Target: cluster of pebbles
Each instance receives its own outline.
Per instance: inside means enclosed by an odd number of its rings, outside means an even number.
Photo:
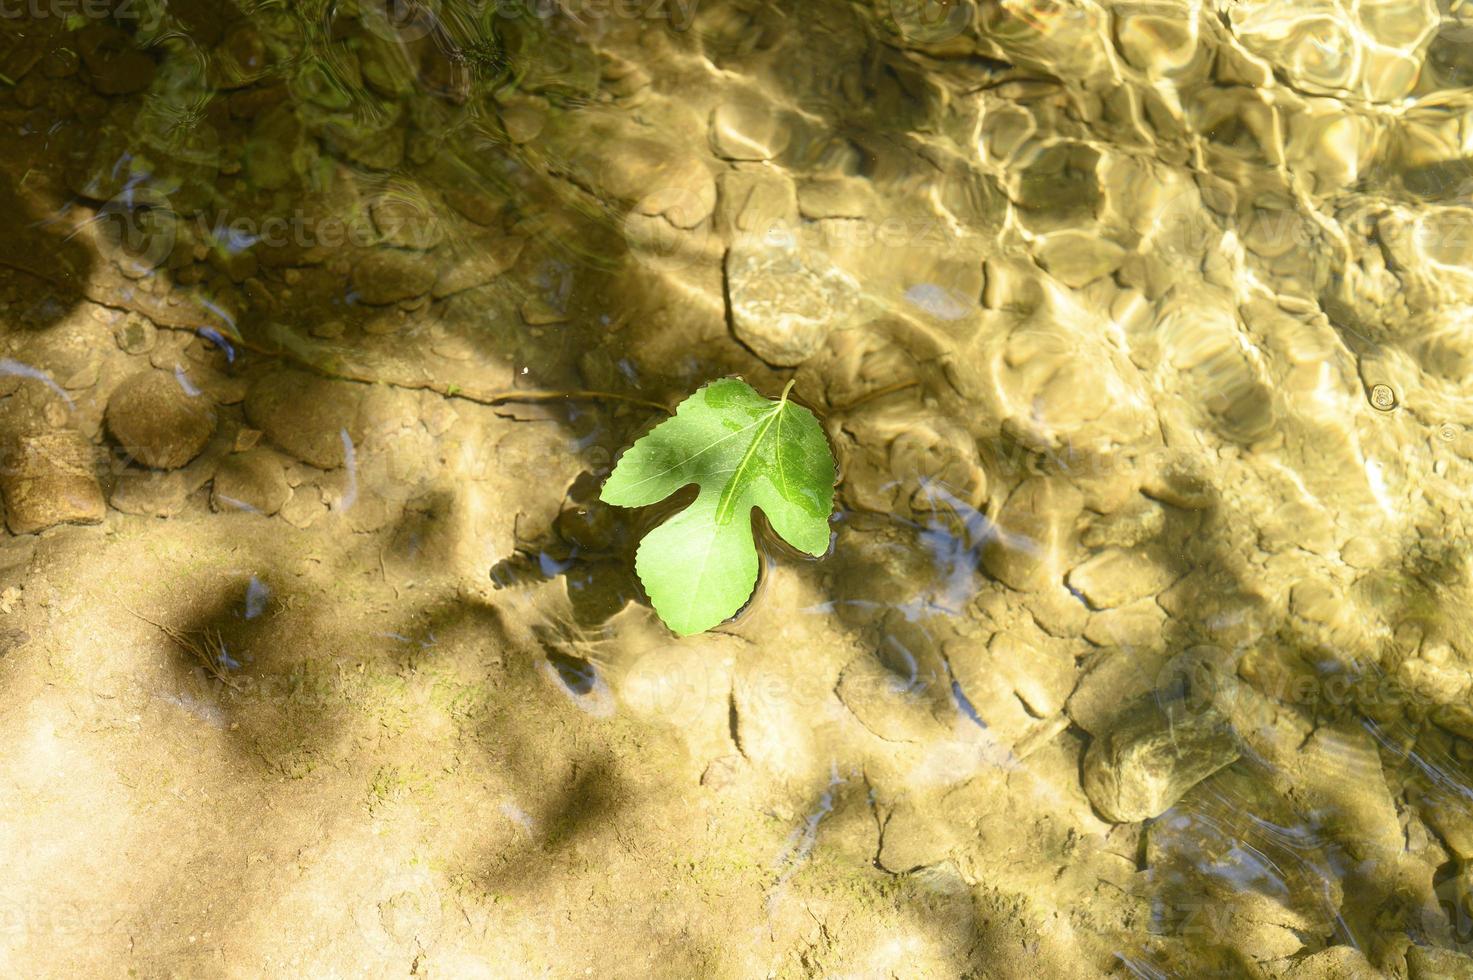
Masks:
[[[1088,805],[1009,804],[1023,837],[1087,842],[1051,905],[1095,904],[1076,929],[1139,938],[1152,904],[1223,892],[1242,868],[1183,856],[1239,800],[1238,840],[1257,840],[1266,821],[1304,828],[1299,869],[1233,898],[1234,926],[1203,941],[1199,923],[1169,914],[1132,956],[1189,972],[1249,960],[1268,975],[1303,978],[1473,969],[1457,952],[1445,895],[1473,892],[1473,815],[1463,789],[1473,753],[1473,648],[1465,637],[1467,489],[1472,483],[1473,158],[1466,154],[1473,23],[1432,3],[975,3],[964,0],[938,20],[925,4],[811,5],[801,30],[769,4],[704,4],[689,34],[634,20],[552,25],[542,42],[561,60],[513,89],[428,41],[345,26],[331,87],[292,74],[293,20],[190,27],[205,73],[146,38],[90,27],[47,44],[0,40],[0,69],[17,81],[1,111],[15,124],[45,111],[64,121],[60,157],[17,144],[18,204],[36,219],[74,199],[77,235],[99,258],[71,281],[91,301],[36,332],[9,331],[1,386],[7,457],[0,484],[14,535],[125,514],[177,515],[192,495],[308,527],[341,499],[348,465],[409,432],[430,456],[445,395],[535,386],[681,392],[706,377],[740,370],[758,383],[795,375],[798,396],[823,411],[841,461],[846,519],[829,576],[839,621],[867,647],[837,675],[834,697],[893,754],[925,761],[962,738],[974,761],[919,789],[900,765],[877,790],[915,801],[888,822],[877,863],[896,872],[957,861],[977,880],[1012,879],[945,796],[987,767],[1066,782]],[[796,783],[824,780],[756,727],[743,747]],[[52,281],[67,259],[38,231],[4,263]],[[106,218],[142,219],[158,247],[120,248]],[[237,335],[321,370],[283,370],[219,339]],[[376,378],[379,387],[326,379],[328,373]],[[188,107],[194,126],[165,125]]]

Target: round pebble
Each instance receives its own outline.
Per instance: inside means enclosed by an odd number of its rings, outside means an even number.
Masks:
[[[109,432],[130,456],[147,466],[160,469],[174,469],[187,464],[201,452],[215,431],[216,413],[214,403],[203,393],[191,395],[173,374],[149,369],[126,378],[114,391],[107,404],[106,419]]]

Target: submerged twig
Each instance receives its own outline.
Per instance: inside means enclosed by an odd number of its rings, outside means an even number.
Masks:
[[[238,692],[239,688],[223,667],[223,661],[229,656],[219,630],[183,631],[151,619],[124,605],[125,610],[142,621],[157,628],[179,647],[194,656],[213,677]],[[191,632],[202,637],[202,642],[191,637]]]

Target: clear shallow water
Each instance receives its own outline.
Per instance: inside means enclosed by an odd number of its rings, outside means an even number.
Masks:
[[[6,776],[25,802],[4,830],[24,850],[4,951],[23,973],[59,935],[42,883],[90,868],[58,817],[79,802],[39,773],[57,757],[101,774],[180,766],[110,730],[165,744],[199,720],[295,788],[238,778],[222,755],[181,781],[185,824],[277,807],[287,815],[216,859],[281,869],[288,840],[311,886],[265,877],[252,893],[292,899],[328,944],[291,925],[200,911],[227,886],[212,870],[179,920],[215,934],[208,969],[492,969],[564,976],[602,948],[663,952],[670,973],[822,975],[1457,976],[1467,971],[1468,749],[1465,518],[1470,459],[1466,17],[1433,4],[818,4],[665,4],[207,7],[25,10],[0,37],[5,194],[3,420],[13,650],[5,654],[17,756]],[[774,394],[788,381],[824,421],[842,470],[832,554],[812,563],[765,539],[766,570],[749,610],[714,636],[674,644],[644,606],[631,567],[636,540],[682,502],[635,514],[600,506],[596,491],[621,449],[701,382],[733,373]],[[107,924],[99,946],[61,942],[74,969],[190,971],[194,953],[159,934],[127,951]],[[92,923],[141,881],[171,910],[166,872],[109,867],[80,919]],[[100,669],[86,637],[128,621],[127,668]],[[612,922],[590,883],[638,897],[650,921]],[[164,806],[145,791],[115,789],[90,805],[149,815]],[[562,916],[582,922],[581,940],[564,946],[541,930]],[[111,571],[112,592],[87,591],[88,561]],[[361,812],[310,844],[300,828]],[[125,618],[113,597],[178,632]]]

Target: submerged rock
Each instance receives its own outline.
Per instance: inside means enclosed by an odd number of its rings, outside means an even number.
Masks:
[[[182,470],[129,470],[119,476],[111,491],[108,502],[115,509],[123,513],[149,517],[166,518],[176,516],[184,509],[191,487]]]
[[[357,419],[362,393],[358,386],[316,378],[299,371],[282,371],[263,378],[252,387],[245,400],[245,411],[252,424],[263,431],[272,442],[304,462],[326,469],[332,469],[344,465],[348,445],[357,441]]]
[[[753,161],[767,160],[782,152],[788,144],[790,133],[770,106],[754,98],[739,98],[720,104],[713,110],[710,127],[711,143],[716,153],[726,159]]]
[[[370,253],[356,263],[352,271],[352,284],[359,300],[369,305],[386,305],[421,296],[430,290],[436,280],[435,264],[418,252],[383,247]]]
[[[1190,711],[1176,705],[1164,709],[1151,699],[1122,719],[1109,733],[1095,739],[1085,756],[1083,778],[1085,792],[1100,815],[1116,823],[1129,823],[1153,818],[1165,812],[1196,784],[1239,759],[1239,747],[1225,718],[1209,704]]]
[[[248,510],[267,515],[277,514],[294,493],[287,480],[281,458],[268,450],[257,449],[225,457],[215,475],[210,503],[215,511]]]
[[[1178,576],[1172,567],[1169,553],[1163,548],[1148,546],[1141,548],[1108,548],[1071,570],[1067,579],[1070,588],[1079,592],[1093,609],[1114,609],[1157,594],[1166,589]]]
[[[997,518],[995,531],[982,551],[982,563],[988,573],[1011,588],[1026,592],[1039,591],[1049,585],[1062,582],[1068,552],[1073,546],[1074,526],[1083,509],[1083,495],[1070,484],[1057,478],[1031,477],[1018,486],[1008,498]]]
[[[158,469],[175,469],[185,465],[202,451],[215,430],[217,416],[213,401],[203,393],[187,391],[180,379],[163,371],[151,370],[137,373],[124,380],[113,392],[108,401],[106,420],[109,431],[128,454],[144,465]]]
[[[824,345],[829,333],[855,305],[859,291],[858,284],[844,272],[817,259],[789,241],[758,239],[738,241],[728,252],[725,265],[728,302],[734,331],[739,340],[767,363],[784,367],[797,366],[814,354]]]
[[[433,288],[433,296],[438,299],[491,282],[512,267],[520,256],[524,242],[520,237],[506,236],[473,243],[472,251],[440,270]]]
[[[10,446],[0,470],[0,489],[5,499],[7,524],[14,534],[30,534],[61,524],[98,524],[104,519],[105,505],[93,464],[93,447],[81,434],[73,431],[58,431],[21,436]]]

